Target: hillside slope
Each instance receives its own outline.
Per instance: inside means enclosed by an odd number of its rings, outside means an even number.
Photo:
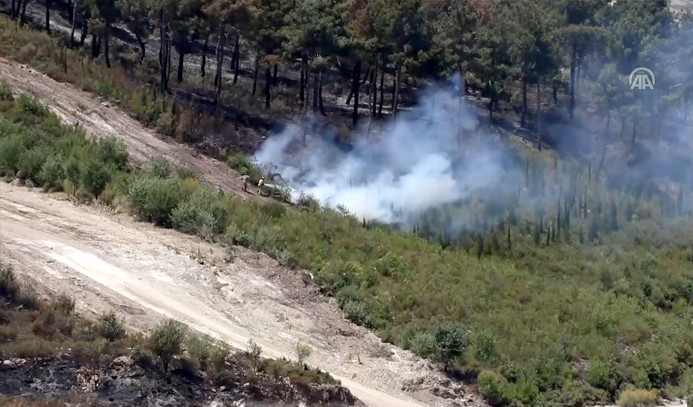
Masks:
[[[110,216],[101,209],[92,207],[75,207],[69,201],[3,183],[0,187],[0,256],[20,273],[34,280],[41,286],[59,293],[68,293],[76,299],[78,311],[98,315],[114,308],[130,326],[145,328],[163,316],[178,319],[193,328],[243,349],[250,337],[261,345],[266,356],[292,356],[298,342],[309,345],[314,351],[307,363],[329,371],[365,403],[372,406],[448,406],[452,400],[433,396],[437,394],[456,399],[462,405],[483,405],[477,398],[438,374],[431,365],[410,353],[383,343],[372,333],[345,320],[336,303],[320,296],[314,286],[305,284],[299,275],[280,266],[267,256],[239,248],[237,258],[230,263],[226,262],[224,249],[186,235],[136,222],[125,216]],[[36,274],[31,270],[44,270],[45,274]]]
[[[88,136],[97,138],[113,136],[127,144],[130,160],[135,166],[140,166],[155,156],[160,155],[166,158],[177,167],[187,167],[196,171],[204,181],[227,192],[250,196],[242,190],[243,182],[238,173],[222,162],[198,153],[191,147],[164,138],[142,125],[119,108],[101,100],[92,94],[80,90],[69,84],[58,82],[32,68],[4,58],[0,58],[0,77],[15,89],[32,95],[52,109],[66,125],[81,125],[86,131]],[[259,200],[264,198],[255,195]]]

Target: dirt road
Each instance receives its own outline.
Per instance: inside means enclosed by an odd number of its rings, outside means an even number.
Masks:
[[[79,124],[85,129],[89,137],[98,138],[112,136],[122,140],[127,146],[131,162],[136,166],[141,166],[157,155],[163,155],[177,167],[188,167],[193,169],[208,183],[229,192],[244,196],[250,196],[243,191],[240,175],[222,162],[200,154],[190,147],[159,135],[154,131],[144,127],[118,107],[102,101],[90,93],[84,92],[69,84],[58,82],[28,66],[0,57],[0,80],[6,81],[16,90],[30,94],[51,108],[61,119],[63,123],[68,125]],[[264,199],[255,195],[255,199]]]
[[[267,256],[241,248],[236,249],[236,257],[231,263],[225,260],[226,250],[187,235],[137,222],[123,214],[113,214],[100,207],[77,207],[60,195],[49,195],[0,182],[0,260],[12,265],[16,271],[35,281],[34,286],[72,296],[81,312],[97,316],[108,310],[116,310],[130,327],[146,329],[164,316],[177,319],[195,329],[243,349],[251,338],[261,345],[266,356],[293,358],[296,344],[300,341],[314,350],[308,362],[332,373],[360,399],[370,406],[448,406],[453,400],[434,396],[434,392],[456,399],[457,405],[481,405],[478,399],[459,386],[453,386],[427,363],[408,352],[383,343],[372,333],[345,320],[335,302],[319,295],[313,285],[306,285],[298,273],[284,268]]]

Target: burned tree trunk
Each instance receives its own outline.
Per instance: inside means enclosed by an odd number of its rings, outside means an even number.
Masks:
[[[360,83],[359,81],[361,73],[361,61],[358,57],[355,63],[353,83],[354,106],[352,119],[354,128],[357,124],[358,118],[359,96],[359,88]]]
[[[270,67],[269,64],[266,68],[265,75],[265,108],[268,109],[270,108],[271,98],[271,81],[272,77],[271,74]]]

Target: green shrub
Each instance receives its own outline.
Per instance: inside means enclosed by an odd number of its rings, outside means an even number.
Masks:
[[[108,137],[98,141],[95,146],[97,159],[105,163],[112,164],[116,170],[121,171],[127,167],[128,157],[127,146],[121,141],[112,137]]]
[[[199,179],[199,177],[198,173],[194,170],[186,167],[187,168],[182,168],[178,170],[178,178],[182,180],[189,179]]]
[[[184,199],[184,194],[179,181],[175,179],[164,179],[139,176],[132,180],[129,185],[127,193],[129,202],[131,206],[136,212],[140,219],[153,222],[158,225],[169,226],[171,213],[180,203]]]
[[[455,364],[464,354],[467,345],[466,330],[460,325],[453,322],[449,322],[437,326],[433,333],[436,342],[437,356],[438,361],[441,362],[446,370],[450,370]]]
[[[243,175],[248,175],[251,182],[256,184],[262,176],[262,174],[258,167],[255,166],[242,152],[238,152],[227,159],[227,161],[229,166]]]
[[[64,166],[64,170],[66,179],[70,181],[76,189],[80,185],[80,181],[82,177],[81,174],[81,169],[79,161],[76,158],[72,157],[65,162]]]
[[[86,166],[82,175],[82,184],[94,197],[98,197],[103,191],[108,183],[111,179],[111,174],[103,163],[95,160],[89,162]]]
[[[99,329],[100,334],[106,339],[111,342],[121,338],[125,335],[125,330],[121,323],[118,319],[114,312],[110,312],[110,313],[103,315],[100,320]]]
[[[20,155],[24,150],[24,146],[19,135],[12,135],[4,138],[0,138],[0,168],[7,170],[15,170],[16,172],[18,166]],[[4,129],[0,129],[1,132]]]
[[[164,368],[164,371],[168,371],[168,367],[172,359],[181,353],[183,343],[185,336],[183,329],[179,323],[173,320],[167,320],[155,328],[149,339],[149,347],[154,354],[160,359]]]
[[[190,356],[195,359],[202,370],[207,370],[213,346],[209,341],[203,339],[197,335],[190,335],[187,340],[186,345],[186,349]]]
[[[634,388],[630,388],[623,391],[619,396],[617,400],[617,405],[621,407],[637,407],[656,406],[658,397],[656,391]]]
[[[48,158],[43,165],[39,174],[39,181],[41,185],[49,188],[56,187],[62,188],[62,183],[66,176],[61,156],[59,155],[53,155]]]
[[[433,335],[429,333],[419,333],[410,340],[410,348],[413,352],[422,357],[427,358],[432,358],[436,356],[437,349],[436,341]]]
[[[156,156],[149,162],[148,169],[148,173],[157,178],[169,178],[173,175],[174,169],[172,164],[165,158],[161,156]]]
[[[263,351],[261,346],[256,343],[251,339],[248,341],[247,354],[254,366],[255,370],[258,368],[261,356]]]
[[[493,333],[486,329],[481,329],[474,332],[472,339],[473,355],[476,360],[487,365],[493,364],[498,356],[497,345],[498,339]]]
[[[296,202],[298,207],[314,213],[319,211],[321,207],[319,201],[311,195],[307,195],[301,194]]]
[[[38,182],[38,176],[41,169],[48,157],[49,153],[47,149],[43,147],[36,147],[29,150],[23,151],[20,155],[17,164],[18,171],[24,172],[28,175],[29,179]]]
[[[6,81],[0,81],[0,101],[7,101],[11,102],[14,100],[11,87],[9,85]]]
[[[403,277],[407,275],[408,271],[407,267],[405,263],[401,257],[391,252],[389,252],[378,262],[377,269],[382,275],[387,276],[396,276]]]
[[[261,206],[262,213],[267,216],[274,219],[278,219],[286,213],[286,208],[282,204],[275,202],[271,202]]]
[[[689,395],[691,396],[686,397],[686,405],[689,407],[693,407],[693,395]]]
[[[171,213],[171,220],[173,227],[184,232],[197,234],[205,238],[210,238],[225,231],[228,225],[229,217],[227,210],[221,204],[213,191],[207,188],[199,188],[185,201],[181,202]]]
[[[477,381],[479,391],[484,398],[493,406],[501,406],[509,404],[512,400],[512,396],[509,394],[511,390],[510,386],[504,376],[492,371],[484,371],[478,376]]]
[[[1,296],[11,301],[15,301],[18,297],[20,292],[20,287],[18,283],[15,279],[13,271],[10,267],[0,267],[0,296]]]

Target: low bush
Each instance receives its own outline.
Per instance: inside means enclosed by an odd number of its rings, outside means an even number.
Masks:
[[[82,174],[82,184],[94,197],[98,197],[104,190],[111,179],[111,175],[104,163],[94,160],[86,165]]]
[[[170,226],[171,222],[170,219],[172,211],[184,199],[184,192],[179,181],[175,179],[168,179],[156,178],[145,176],[138,176],[130,182],[128,189],[128,197],[130,205],[135,211],[140,219],[153,222],[158,225],[165,226]]]
[[[125,330],[121,323],[113,312],[109,312],[101,317],[100,322],[98,328],[100,335],[109,341],[114,341],[121,338],[125,336]]]
[[[501,375],[492,371],[482,371],[477,378],[477,383],[479,391],[492,406],[501,406],[509,404],[513,399],[511,393],[510,395],[511,388],[507,380]]]
[[[168,371],[169,365],[173,358],[181,353],[185,337],[184,331],[181,325],[177,322],[173,320],[167,320],[155,328],[149,338],[149,348],[161,361],[165,371]]]
[[[617,400],[618,407],[644,407],[657,405],[657,394],[654,390],[649,390],[633,388],[630,388],[623,391],[619,396]]]

